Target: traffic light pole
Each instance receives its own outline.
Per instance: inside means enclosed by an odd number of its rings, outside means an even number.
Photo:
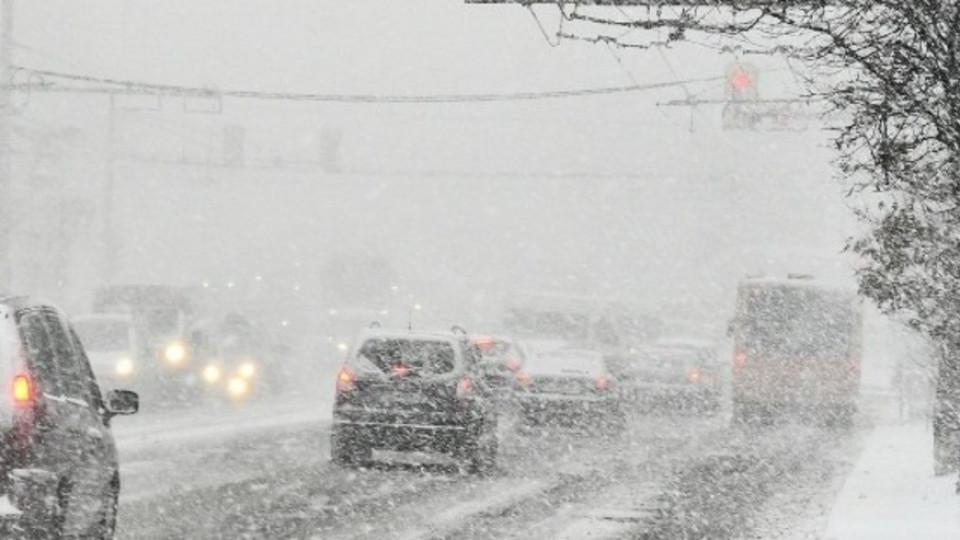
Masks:
[[[12,153],[10,142],[13,115],[10,92],[12,48],[12,32],[13,0],[0,0],[0,293],[13,287],[12,278],[13,263],[12,259],[13,219],[12,215],[14,208],[13,202]]]
[[[109,99],[107,146],[106,173],[102,186],[101,199],[102,223],[103,230],[102,235],[103,246],[101,264],[101,278],[105,284],[113,284],[118,264],[118,244],[114,220],[114,202],[116,158],[116,120],[117,108],[115,94],[111,93]]]

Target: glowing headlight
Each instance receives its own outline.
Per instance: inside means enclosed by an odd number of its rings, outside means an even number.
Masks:
[[[248,383],[244,379],[238,378],[231,378],[228,382],[228,390],[231,395],[236,396],[240,396],[245,394],[248,390]]]
[[[134,368],[134,364],[132,360],[128,358],[122,358],[117,361],[115,366],[115,370],[118,375],[123,376],[127,376],[133,373]]]
[[[240,366],[238,371],[241,377],[247,379],[251,378],[255,375],[256,371],[256,367],[254,363],[250,362],[245,362]]]
[[[183,344],[179,343],[173,343],[168,345],[164,351],[164,357],[170,364],[178,365],[184,362],[187,356],[187,351]]]
[[[221,374],[220,369],[215,365],[209,365],[205,367],[203,373],[203,377],[206,382],[210,384],[213,384],[219,381]]]
[[[337,344],[337,350],[341,353],[345,353],[348,351],[349,347],[348,343],[341,342]]]

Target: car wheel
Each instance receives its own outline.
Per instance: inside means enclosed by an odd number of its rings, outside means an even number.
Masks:
[[[70,538],[77,538],[85,540],[113,540],[116,534],[117,516],[119,492],[119,476],[115,475],[103,497],[101,510],[97,522],[93,526],[91,530],[84,534],[77,536],[70,536]]]
[[[106,494],[105,494],[99,522],[91,539],[100,540],[111,540],[115,539],[117,521],[118,505],[120,483],[119,476],[115,475],[111,482]]]
[[[331,436],[331,458],[334,463],[343,466],[356,466],[364,463],[368,461],[372,458],[372,449],[367,446],[355,436],[349,436],[341,430],[334,430]]]

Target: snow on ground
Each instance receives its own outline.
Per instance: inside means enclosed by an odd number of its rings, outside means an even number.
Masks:
[[[957,476],[934,477],[932,459],[932,435],[926,423],[880,426],[869,436],[863,453],[845,483],[833,507],[824,537],[828,540],[900,540],[906,538],[913,540],[936,540],[960,538],[960,497],[956,492]]]
[[[330,422],[332,396],[322,395],[317,396],[285,398],[267,402],[235,405],[223,404],[213,407],[182,411],[175,410],[141,415],[136,422],[119,419],[115,422],[114,433],[119,450],[128,454],[191,443],[222,440],[269,428],[300,425],[322,425]]]

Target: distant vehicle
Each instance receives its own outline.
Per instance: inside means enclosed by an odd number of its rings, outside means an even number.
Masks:
[[[131,316],[123,314],[90,314],[72,318],[72,323],[85,349],[94,372],[101,385],[107,388],[126,387],[138,390],[144,377],[150,378],[150,369],[143,365],[142,350]]]
[[[734,420],[747,421],[786,411],[816,416],[829,423],[850,423],[857,409],[860,382],[862,341],[862,306],[855,291],[803,276],[792,276],[787,279],[753,278],[742,280],[738,289],[736,314],[730,328],[734,343],[732,386]]]
[[[621,392],[631,403],[660,410],[713,413],[718,412],[721,406],[723,373],[714,349],[709,342],[682,340],[658,340],[656,344],[645,347],[632,354],[616,357],[616,376]]]
[[[47,303],[25,297],[0,297],[0,374],[4,396],[0,400],[0,502],[0,538],[114,538],[120,482],[117,453],[109,425],[113,416],[136,413],[139,403],[137,393],[115,389],[103,396],[80,341],[63,313]]]
[[[99,288],[95,291],[94,311],[98,313],[115,314],[125,314],[131,318],[140,348],[139,363],[143,373],[141,391],[158,401],[191,401],[199,397],[201,389],[187,338],[189,330],[196,317],[196,308],[192,292],[188,288],[160,285],[120,285]]]
[[[557,293],[527,293],[514,295],[510,300],[505,316],[504,323],[509,332],[525,341],[550,342],[565,346],[572,345],[598,350],[612,351],[624,349],[630,344],[648,342],[659,336],[661,323],[657,318],[634,313],[618,301],[604,298]]]
[[[578,424],[601,427],[620,431],[624,428],[625,418],[620,396],[615,387],[615,380],[602,353],[586,350],[567,349],[529,355],[523,369],[517,373],[516,399],[521,422],[530,426],[547,423]]]
[[[496,433],[498,416],[495,402],[481,377],[475,371],[481,360],[479,352],[465,332],[431,333],[417,331],[370,329],[363,333],[337,377],[331,441],[332,460],[342,465],[356,465],[372,460],[374,449],[400,451],[432,451],[450,455],[475,472],[495,465],[498,449]]]
[[[216,396],[238,401],[280,392],[283,383],[282,367],[268,338],[255,323],[242,314],[235,313],[227,315],[224,320],[213,328],[195,328],[187,340],[205,385]]]
[[[526,353],[517,341],[508,337],[484,335],[473,336],[472,341],[479,351],[481,359],[477,369],[491,387],[512,389],[515,383],[516,375],[522,368],[526,359]]]

